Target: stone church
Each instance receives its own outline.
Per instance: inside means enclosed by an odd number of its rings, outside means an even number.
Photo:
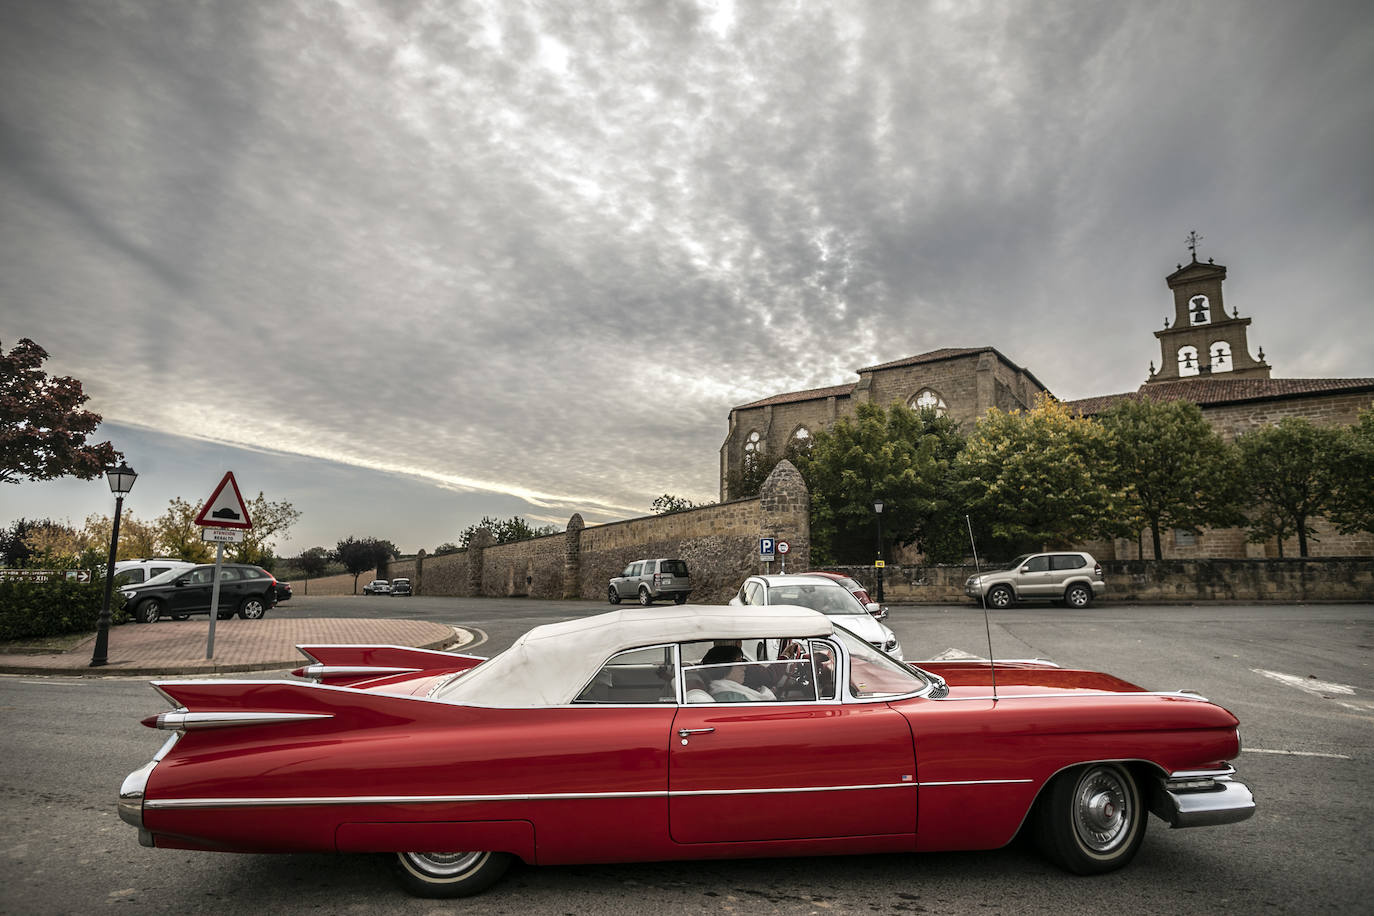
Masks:
[[[1226,267],[1196,258],[1196,236],[1191,237],[1192,260],[1165,278],[1173,296],[1174,318],[1155,334],[1160,348],[1158,369],[1151,361],[1146,381],[1135,391],[1067,402],[1069,407],[1091,417],[1123,399],[1188,400],[1199,405],[1205,418],[1227,439],[1289,416],[1300,416],[1324,425],[1348,425],[1357,421],[1359,412],[1374,405],[1374,378],[1273,378],[1262,348],[1252,356],[1246,336],[1252,320],[1233,307],[1228,315],[1223,296]],[[1016,364],[991,345],[974,348],[947,348],[856,370],[859,381],[823,388],[778,394],[731,409],[728,433],[720,451],[720,499],[728,501],[730,482],[757,456],[785,454],[791,444],[803,442],[864,402],[930,407],[959,421],[966,431],[987,409],[1030,409],[1037,394],[1049,391],[1029,370]],[[1243,529],[1173,532],[1165,538],[1165,557],[1277,557],[1277,544],[1247,544]],[[1374,555],[1374,535],[1343,536],[1319,519],[1317,540],[1308,542],[1312,556]],[[1141,541],[1133,539],[1088,545],[1100,559],[1133,559],[1141,554]],[[1284,548],[1284,556],[1297,556],[1296,542]]]

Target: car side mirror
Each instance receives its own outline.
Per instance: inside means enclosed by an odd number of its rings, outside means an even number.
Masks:
[[[866,605],[866,609],[878,620],[885,620],[889,616],[889,612],[887,608],[875,602],[871,602]]]

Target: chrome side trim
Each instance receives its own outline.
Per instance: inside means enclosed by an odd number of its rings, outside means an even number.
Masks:
[[[160,729],[193,730],[267,724],[274,724],[332,718],[332,714],[316,714],[250,711],[192,712],[180,708],[170,712],[158,714],[156,727]]]
[[[1069,700],[1104,697],[1127,698],[1150,697],[1165,697],[1204,702],[1210,702],[1207,698],[1188,691],[1144,691],[1120,692],[1103,690],[1068,694],[1062,693],[1003,695],[951,696],[937,699],[943,702],[977,700],[981,701],[996,700],[1002,702],[1026,699],[1058,699]]]
[[[471,803],[475,802],[554,801],[607,799],[761,795],[795,793],[815,793],[921,787],[1016,784],[1031,783],[1032,779],[998,779],[921,783],[911,781],[877,784],[752,789],[730,789],[675,791],[659,790],[620,792],[538,793],[483,795],[420,795],[240,798],[210,798],[154,799],[143,802],[147,809],[176,809],[343,805],[436,804]]]
[[[145,794],[148,780],[158,761],[153,760],[132,772],[124,779],[119,793],[117,806],[118,814],[123,821],[142,830],[143,826],[142,815]]]
[[[316,679],[327,677],[366,676],[374,676],[378,677],[392,675],[417,673],[426,669],[407,667],[355,666],[313,664],[305,667],[302,676],[307,678]]]

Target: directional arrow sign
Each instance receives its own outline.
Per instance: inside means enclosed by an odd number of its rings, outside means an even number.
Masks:
[[[197,526],[248,530],[253,527],[243,500],[232,472],[227,472],[210,497],[204,504],[194,522]]]

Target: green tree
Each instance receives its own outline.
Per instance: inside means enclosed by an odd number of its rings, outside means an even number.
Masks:
[[[796,455],[796,464],[811,494],[811,531],[814,562],[870,562],[878,551],[878,521],[874,509],[875,497],[885,501],[882,515],[883,557],[889,556],[893,545],[915,544],[930,556],[947,552],[951,532],[958,529],[959,519],[954,511],[953,462],[962,447],[962,438],[954,421],[936,415],[933,410],[914,410],[896,403],[886,409],[869,403],[860,403],[853,418],[840,418],[832,428],[815,435],[808,451]]]
[[[1103,473],[1109,454],[1107,433],[1102,426],[1075,413],[1049,396],[1040,396],[1032,410],[1007,412],[994,408],[978,420],[956,464],[966,509],[1003,547],[1019,545],[1066,545],[1089,537],[1116,534],[1123,513],[1120,500]]]
[[[276,562],[272,550],[276,538],[285,534],[300,517],[301,513],[285,500],[269,501],[260,490],[258,495],[245,506],[253,528],[244,532],[244,539],[239,543],[226,546],[225,554],[235,562],[258,565],[270,570]]]
[[[666,493],[654,499],[651,508],[652,513],[656,515],[670,514],[697,508],[696,504],[688,499]]]
[[[0,532],[0,566],[15,567],[23,567],[28,563],[32,550],[26,541],[34,532],[53,527],[57,524],[50,519],[34,520],[20,518],[12,523],[8,528]]]
[[[123,457],[110,442],[91,444],[86,440],[101,422],[102,416],[80,408],[89,398],[83,393],[81,381],[68,377],[49,377],[42,367],[49,354],[29,338],[22,338],[7,354],[0,346],[0,483],[47,480],[69,475],[88,480],[101,476],[104,469]]]
[[[1204,419],[1201,411],[1194,403],[1128,399],[1119,402],[1097,418],[1108,434],[1106,475],[1114,492],[1120,495],[1117,519],[1126,533],[1135,534],[1144,525],[1150,529],[1155,559],[1162,559],[1161,530],[1165,528],[1191,529],[1239,524],[1244,520],[1237,506],[1237,455]]]
[[[1341,451],[1336,458],[1334,488],[1329,517],[1342,533],[1374,532],[1374,407],[1361,412],[1357,423],[1342,433]]]
[[[302,552],[295,560],[295,565],[301,569],[307,581],[312,577],[317,577],[324,573],[330,562],[329,552],[324,547],[311,547]]]
[[[332,552],[331,559],[342,564],[347,571],[354,576],[354,586],[353,593],[357,595],[357,579],[364,572],[378,568],[395,556],[399,556],[399,552],[391,542],[374,538],[355,538],[350,536],[337,543],[336,549]]]
[[[199,508],[179,497],[169,500],[168,507],[152,524],[155,529],[159,555],[194,563],[205,563],[214,560],[214,551],[201,538],[201,529],[194,523]]]
[[[486,528],[491,532],[494,544],[507,544],[558,533],[560,529],[552,525],[541,526],[537,528],[531,527],[523,517],[516,516],[503,520],[497,520],[485,515],[481,521],[464,529],[459,538],[459,545],[463,550],[468,547],[472,537],[479,528]]]
[[[1277,538],[1279,556],[1283,557],[1283,541],[1290,536],[1297,536],[1300,556],[1309,556],[1308,540],[1314,536],[1311,520],[1324,514],[1334,505],[1339,463],[1347,431],[1332,427],[1318,427],[1305,418],[1288,417],[1278,423],[1240,436],[1237,441],[1251,509],[1249,540],[1256,542]]]

